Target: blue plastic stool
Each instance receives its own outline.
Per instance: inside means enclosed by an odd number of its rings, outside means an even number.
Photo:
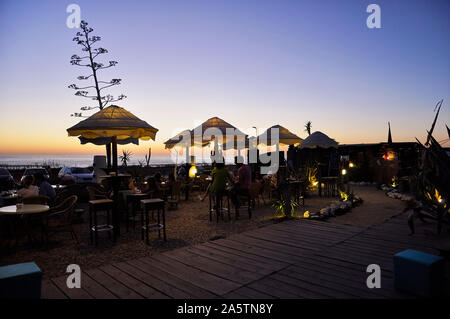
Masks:
[[[33,262],[24,263],[0,267],[0,299],[40,299],[41,295],[42,273],[39,267]]]
[[[394,254],[394,287],[399,290],[421,296],[425,297],[438,296],[442,294],[444,285],[445,275],[445,259],[442,257],[410,249]]]

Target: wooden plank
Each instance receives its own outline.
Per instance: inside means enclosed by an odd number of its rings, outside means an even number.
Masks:
[[[383,271],[387,271],[391,272],[393,271],[393,267],[392,260],[388,262],[384,260],[380,260],[378,257],[370,256],[366,254],[359,254],[355,252],[341,251],[337,250],[337,247],[333,247],[330,250],[317,252],[316,255],[332,258],[348,262],[359,265],[367,266],[374,263],[379,265]]]
[[[55,278],[51,279],[51,280],[55,285],[57,287],[67,296],[71,299],[91,299],[93,298],[87,291],[83,289],[83,285],[81,285],[81,288],[68,288],[67,285],[66,280],[67,282],[67,276],[62,276]]]
[[[91,295],[96,299],[117,299],[117,297],[104,287],[98,283],[93,279],[86,273],[84,273],[81,278],[81,284],[84,289],[88,291],[90,295]]]
[[[50,280],[44,280],[42,281],[41,294],[41,299],[67,299],[68,297]]]
[[[366,229],[358,227],[347,225],[342,225],[329,222],[325,222],[308,220],[302,220],[304,221],[299,221],[299,225],[295,225],[287,223],[286,226],[289,227],[303,227],[311,229],[320,230],[325,230],[331,233],[345,235],[353,235],[361,232]]]
[[[298,298],[303,298],[318,299],[329,298],[332,297],[309,289],[308,285],[301,285],[295,284],[295,280],[281,280],[277,278],[277,274],[274,274],[252,284],[248,287],[268,293],[274,294],[279,298],[287,299]],[[267,290],[263,290],[261,289],[268,286]]]
[[[147,257],[139,259],[158,268],[173,275],[211,292],[217,295],[223,295],[236,289],[241,286],[240,284],[212,275],[211,274],[186,265],[161,254],[151,257]]]
[[[118,268],[112,265],[108,265],[100,267],[100,271],[101,270],[123,284],[136,292],[145,298],[152,299],[168,299],[168,296],[138,280],[132,277],[125,272],[123,272]]]
[[[366,272],[366,267],[359,265],[355,269],[354,265],[348,262],[343,262],[339,265],[340,264],[333,263],[334,259],[323,259],[319,261],[315,257],[317,256],[310,256],[303,261],[295,264],[286,268],[295,271],[301,272],[305,268],[316,271],[320,272],[329,273],[333,273],[334,275],[344,279],[355,280],[359,280],[359,278],[366,278],[368,275]],[[390,273],[381,272],[381,276],[383,280],[392,281],[392,274]],[[363,280],[365,283],[365,279]]]
[[[202,244],[203,247],[209,247],[217,252],[224,252],[224,253],[236,256],[247,259],[251,263],[257,263],[260,265],[268,266],[266,267],[271,268],[280,269],[285,267],[289,264],[269,257],[263,257],[259,255],[254,254],[250,252],[240,250],[227,247],[226,246],[218,245],[215,242],[217,241],[213,241]]]
[[[354,233],[358,233],[365,230],[366,229],[358,226],[349,225],[345,225],[333,223],[330,221],[321,221],[309,220],[305,220],[304,223],[313,226],[324,226],[332,228],[346,230]]]
[[[296,239],[303,242],[322,243],[330,244],[342,241],[343,240],[352,236],[351,234],[341,235],[334,234],[329,232],[318,232],[317,230],[306,227],[300,227],[293,229],[286,227],[280,228],[268,227],[267,232],[275,235],[284,236],[288,236],[291,238]],[[259,229],[259,231],[267,231],[264,229]],[[320,242],[317,241],[320,240]]]
[[[313,252],[313,250],[309,250],[296,247],[292,246],[285,245],[281,243],[276,243],[268,240],[258,239],[251,237],[243,235],[237,236],[231,236],[229,240],[236,242],[248,244],[262,248],[274,249],[272,250],[280,253],[284,253],[291,257],[296,256],[301,256]]]
[[[376,256],[387,260],[391,260],[393,258],[394,254],[401,251],[402,250],[397,250],[393,253],[385,250],[386,249],[380,249],[376,247],[372,246],[368,246],[355,243],[351,243],[343,242],[344,243],[340,243],[337,247],[340,249],[346,249],[344,250],[366,253],[371,256]]]
[[[251,283],[248,287],[259,292],[272,295],[277,299],[292,299],[305,298],[297,292],[293,290],[291,286],[276,283],[272,280],[265,277],[264,279]]]
[[[223,263],[200,255],[187,250],[188,249],[177,249],[163,254],[164,255],[188,266],[196,268],[221,278],[241,284],[246,284],[262,277],[263,275]]]
[[[294,232],[294,233],[307,232],[311,233],[314,232],[316,233],[320,232],[324,235],[332,237],[338,237],[342,238],[343,237],[352,236],[361,232],[365,230],[361,228],[354,230],[350,227],[345,226],[336,228],[335,224],[319,222],[321,223],[312,223],[309,221],[305,221],[296,225],[291,224],[287,223],[281,223],[270,227],[272,228],[279,229],[283,229],[287,231]]]
[[[150,264],[146,263],[141,260],[134,260],[128,261],[126,263],[160,280],[165,282],[169,285],[176,287],[178,289],[182,290],[188,294],[190,298],[199,298],[204,299],[217,297],[217,295],[210,292],[206,290],[194,285],[189,282],[172,275],[157,268]]]
[[[124,285],[115,279],[99,269],[92,269],[85,272],[89,275],[89,276],[111,292],[112,293],[119,298],[124,299],[144,299],[141,295],[135,292],[135,291]]]
[[[300,238],[299,237],[295,238],[288,234],[284,234],[280,232],[260,231],[254,231],[250,232],[246,232],[244,236],[265,240],[272,242],[295,247],[308,250],[322,250],[325,246],[325,241],[321,241],[317,240],[315,241],[310,239]],[[332,244],[332,242],[327,242],[328,244]]]
[[[244,234],[245,237],[253,239],[262,240],[268,243],[275,244],[279,244],[285,247],[290,247],[300,249],[306,252],[312,252],[321,250],[326,246],[315,244],[309,244],[302,242],[294,240],[290,238],[285,237],[285,238],[278,236],[279,237],[270,236],[269,237],[267,233],[263,234],[254,233],[252,234]]]
[[[430,247],[434,247],[435,240],[431,240],[431,239],[424,236],[413,235],[409,236],[409,234],[402,234],[392,231],[383,231],[376,229],[369,229],[363,233],[362,236],[371,238],[372,237],[378,239],[383,239],[387,241],[393,241],[402,243],[407,244],[412,244],[420,246]]]
[[[172,298],[179,299],[186,299],[191,298],[192,295],[174,286],[173,286],[158,278],[153,274],[151,275],[142,271],[139,269],[125,262],[121,262],[113,265],[122,271],[150,286],[168,296]]]
[[[205,246],[201,245],[188,248],[187,251],[191,252],[196,254],[213,260],[220,263],[228,265],[233,266],[246,271],[250,271],[256,274],[264,276],[276,270],[281,268],[270,267],[265,264],[259,264],[254,262],[249,262],[249,260],[235,255],[229,254],[224,253],[217,250],[213,250]]]
[[[323,273],[330,276],[328,280],[339,283],[343,280],[347,281],[343,284],[357,287],[362,283],[362,289],[368,290],[365,284],[368,275],[365,271],[355,272],[354,270],[342,268],[329,268],[322,265],[312,267],[308,259],[308,262],[291,266],[285,270],[303,274],[313,272]],[[378,296],[385,298],[404,298],[408,296],[394,290],[392,278],[384,276],[383,271],[381,274],[381,288],[373,289],[369,291]]]
[[[305,281],[301,276],[299,276],[295,273],[287,273],[283,271],[270,276],[270,278],[277,282],[291,285],[297,287],[297,289],[303,289],[309,291],[309,294],[307,298],[313,298],[309,295],[314,294],[325,296],[320,298],[337,298],[342,299],[357,298],[357,296],[348,293],[334,287],[330,287],[322,285],[322,282],[311,282],[308,280]]]
[[[223,298],[228,299],[240,299],[238,300],[245,299],[250,299],[246,296],[242,295],[235,291],[233,291],[223,296]]]
[[[367,244],[365,245],[372,246],[382,248],[393,251],[398,249],[400,250],[404,250],[410,248],[411,246],[410,244],[400,243],[399,242],[380,240],[382,239],[368,238],[363,236],[358,235],[358,236],[353,237],[350,239],[345,241],[345,242]]]
[[[314,284],[316,283],[320,283],[320,285],[345,292],[359,298],[382,298],[382,296],[371,291],[366,285],[366,277],[352,278],[348,278],[344,279],[338,276],[324,272],[319,271],[316,269],[312,270],[305,266],[305,264],[302,264],[293,269],[289,267],[279,273],[281,274]]]
[[[291,264],[302,259],[300,256],[289,254],[272,249],[267,248],[268,244],[266,247],[261,247],[253,245],[246,243],[242,243],[237,241],[227,240],[218,240],[213,242],[218,245],[219,245],[233,249],[238,250],[245,252],[250,252],[255,255],[267,258],[276,259],[274,260],[285,262]]]
[[[348,234],[344,235],[340,234],[336,234],[329,232],[318,232],[317,229],[313,229],[309,227],[298,227],[294,228],[288,227],[270,227],[270,232],[277,232],[282,233],[286,235],[292,236],[292,238],[296,238],[300,240],[309,241],[316,241],[320,238],[321,242],[331,243],[335,243],[341,241],[345,239],[353,236],[355,234]]]
[[[234,291],[242,295],[246,296],[247,299],[271,299],[275,298],[275,297],[269,294],[258,291],[248,287],[244,286]]]

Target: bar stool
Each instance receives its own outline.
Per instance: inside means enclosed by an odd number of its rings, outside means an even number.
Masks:
[[[227,192],[223,192],[216,194],[211,195],[211,191],[208,196],[209,196],[209,218],[211,222],[213,213],[216,213],[217,221],[218,223],[219,221],[219,217],[222,217],[222,221],[223,219],[223,213],[226,212],[228,213],[228,217],[229,221],[231,219],[230,212],[230,198],[228,193]],[[224,197],[226,197],[226,201],[227,207],[224,207],[223,203]],[[216,202],[215,208],[212,202],[213,196],[215,196],[215,204]]]
[[[145,233],[145,239],[148,246],[149,244],[149,232],[158,230],[158,238],[161,239],[161,230],[163,230],[163,235],[164,241],[167,241],[166,236],[165,210],[165,202],[161,199],[155,198],[153,199],[145,199],[141,200],[142,209],[141,214],[141,237],[144,241],[144,231]],[[157,211],[157,223],[150,224],[149,217],[149,211]],[[161,216],[162,218],[162,224],[161,221]]]
[[[126,200],[127,205],[126,210],[126,230],[128,233],[129,229],[129,225],[130,219],[133,223],[133,229],[135,229],[136,219],[136,212],[139,208],[141,199],[147,199],[151,197],[150,194],[144,193],[138,193],[136,194],[130,194],[126,195],[127,201]],[[131,202],[131,217],[130,215],[130,211],[129,206]]]
[[[241,202],[243,198],[247,203],[247,205],[240,205],[238,209],[236,206],[236,214],[235,218],[238,219],[239,219],[239,209],[242,208],[247,208],[248,212],[248,216],[250,220],[252,216],[252,208],[251,210],[252,203],[252,199],[251,195],[249,191],[245,192],[247,193],[243,193],[236,195],[239,197],[239,201]]]
[[[98,246],[98,233],[103,231],[107,231],[110,238],[113,231],[114,227],[111,223],[111,215],[113,208],[114,201],[109,199],[101,199],[97,200],[89,200],[89,210],[90,232],[90,240],[92,245],[95,237],[95,245]],[[106,224],[98,225],[97,218],[97,211],[106,211],[106,215],[107,219]],[[115,236],[113,236],[113,240],[115,243]]]

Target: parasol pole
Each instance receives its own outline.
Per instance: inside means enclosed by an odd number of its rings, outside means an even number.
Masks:
[[[110,168],[111,168],[111,143],[107,143],[109,144],[106,144],[106,151],[107,163],[107,167]]]
[[[185,152],[186,158],[186,164],[187,166],[190,162],[190,159],[189,146],[186,146]]]
[[[117,138],[118,137],[114,136],[112,138],[112,156],[113,166],[113,170],[116,174],[117,175],[118,166],[117,159]]]

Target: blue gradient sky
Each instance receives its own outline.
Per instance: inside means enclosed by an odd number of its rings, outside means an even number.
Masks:
[[[66,86],[78,82],[76,76],[86,74],[85,70],[69,65],[70,56],[82,52],[72,40],[77,30],[66,28],[66,6],[72,2],[80,5],[82,15],[102,38],[100,45],[110,50],[105,59],[119,61],[118,66],[102,73],[102,79],[123,78],[123,84],[110,93],[125,93],[129,97],[119,104],[159,129],[156,142],[144,142],[138,147],[124,147],[138,153],[145,152],[150,144],[155,151],[162,152],[162,142],[183,129],[192,128],[212,116],[219,116],[249,134],[254,135],[253,125],[263,129],[275,124],[281,124],[302,137],[304,123],[311,119],[314,130],[320,130],[342,143],[380,142],[386,140],[387,121],[391,121],[393,141],[413,141],[416,136],[423,141],[434,115],[434,106],[439,99],[444,98],[444,104],[436,130],[437,139],[446,139],[445,122],[450,125],[450,65],[449,61],[450,1],[356,1],[192,1],[1,1],[0,5],[0,36],[2,40],[0,51],[0,137],[0,153],[66,153],[79,154],[103,149],[98,147],[79,145],[77,138],[68,138],[65,130],[80,120],[68,115],[89,102],[76,96]],[[367,29],[365,22],[367,17],[366,8],[371,2],[381,5],[382,29]]]

